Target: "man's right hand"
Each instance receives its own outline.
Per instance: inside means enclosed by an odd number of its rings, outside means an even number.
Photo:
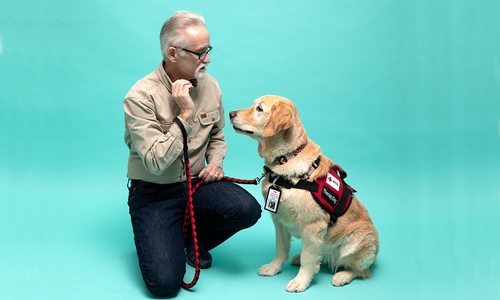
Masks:
[[[179,108],[180,112],[179,116],[186,122],[190,123],[191,119],[195,106],[193,101],[189,94],[189,90],[193,87],[191,83],[187,80],[183,79],[180,79],[175,81],[172,85],[172,98]]]

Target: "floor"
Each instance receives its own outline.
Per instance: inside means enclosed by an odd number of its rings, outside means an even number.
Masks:
[[[274,256],[274,229],[268,212],[254,226],[238,234],[213,251],[214,267],[202,271],[198,284],[190,291],[181,290],[177,299],[369,299],[500,299],[500,72],[500,36],[498,32],[500,2],[446,1],[314,1],[235,2],[211,1],[210,6],[194,1],[147,1],[143,6],[131,1],[4,1],[0,3],[0,238],[0,299],[12,300],[39,299],[152,299],[143,284],[138,266],[127,205],[126,174],[128,151],[124,144],[122,100],[128,88],[159,65],[158,33],[164,19],[178,9],[196,10],[205,16],[214,48],[208,70],[220,82],[226,112],[247,107],[260,95],[279,94],[294,100],[309,137],[321,146],[322,151],[348,171],[348,182],[358,190],[358,197],[368,210],[380,235],[380,252],[370,280],[356,280],[344,287],[332,287],[329,268],[322,268],[305,293],[289,294],[284,289],[298,269],[287,264],[279,275],[271,278],[258,277],[256,270]],[[259,176],[262,166],[255,142],[225,126],[228,153],[223,167],[227,176],[249,179]],[[262,202],[258,187],[245,187]],[[300,240],[293,240],[292,253],[300,252]],[[190,268],[186,280],[193,276]]]

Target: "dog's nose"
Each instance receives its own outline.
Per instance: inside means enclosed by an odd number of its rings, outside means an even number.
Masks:
[[[229,111],[229,116],[231,120],[235,117],[236,117],[237,113],[236,111],[231,111],[230,113]]]

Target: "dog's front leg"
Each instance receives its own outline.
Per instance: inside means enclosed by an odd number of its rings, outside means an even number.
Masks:
[[[268,264],[264,265],[258,270],[258,274],[262,276],[273,276],[280,272],[282,267],[284,263],[288,258],[289,253],[290,249],[290,241],[291,237],[290,234],[283,225],[278,222],[273,220],[274,222],[276,237],[276,255],[272,261]]]
[[[325,234],[327,230],[327,225],[324,221],[320,221],[304,226],[302,234],[302,249],[300,259],[301,266],[298,273],[295,278],[290,281],[286,287],[286,291],[291,292],[302,292],[308,287],[314,275],[319,271],[321,262],[321,251]]]

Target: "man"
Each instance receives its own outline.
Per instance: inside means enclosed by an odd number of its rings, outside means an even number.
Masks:
[[[179,11],[164,23],[160,35],[163,60],[156,70],[137,82],[129,91],[123,103],[125,114],[125,141],[130,150],[128,165],[129,191],[129,207],[140,268],[147,288],[157,296],[174,296],[179,292],[185,271],[185,260],[194,265],[194,254],[192,236],[183,239],[183,218],[187,200],[185,163],[183,157],[183,142],[181,128],[173,119],[179,118],[187,134],[191,175],[208,183],[199,188],[194,196],[194,206],[200,252],[201,268],[211,267],[212,257],[208,251],[220,244],[238,231],[252,226],[260,218],[261,210],[255,198],[238,185],[225,181],[219,181],[223,176],[223,160],[226,153],[226,144],[223,133],[224,119],[220,88],[216,80],[206,73],[206,67],[210,62],[210,39],[203,17],[190,12]]]

